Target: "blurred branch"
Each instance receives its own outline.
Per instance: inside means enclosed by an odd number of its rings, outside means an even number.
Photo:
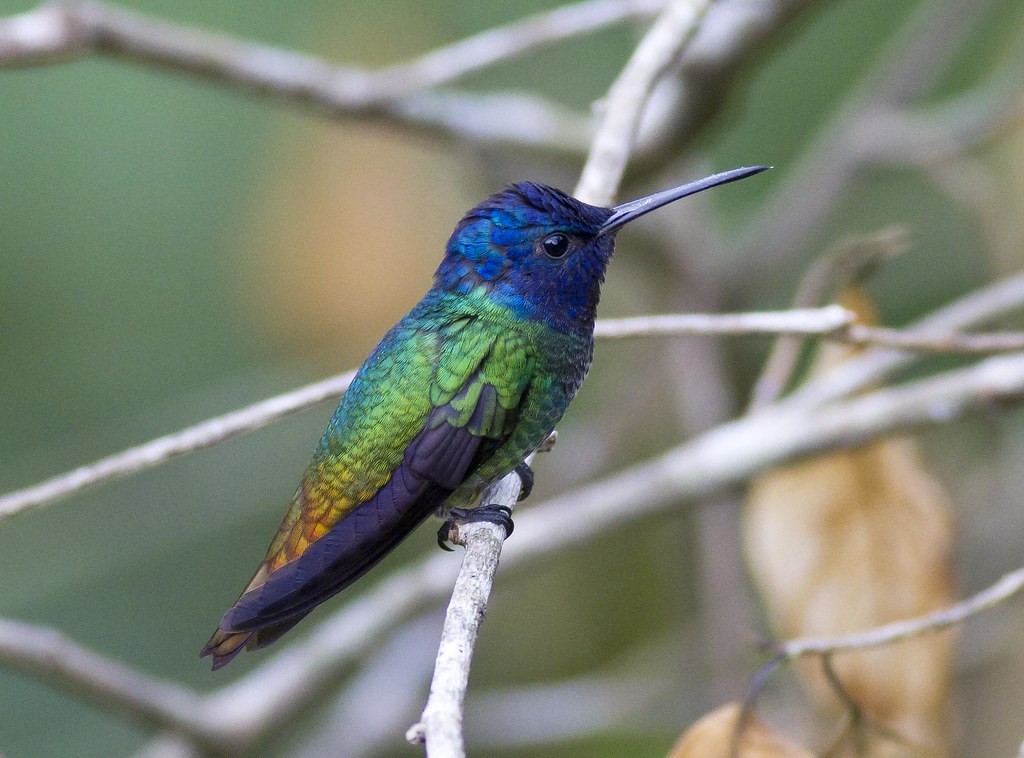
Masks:
[[[655,90],[648,108],[649,116],[641,122],[635,159],[631,167],[634,172],[661,171],[672,156],[677,156],[703,132],[746,78],[740,69],[752,56],[764,53],[768,45],[790,26],[790,22],[828,5],[829,0],[775,0],[771,2],[751,2],[747,0],[716,0],[709,8],[692,41],[680,55],[674,71],[662,80],[664,85]],[[764,160],[764,156],[753,156],[752,161]]]
[[[537,48],[601,30],[629,20],[651,17],[665,5],[665,0],[587,0],[530,16],[505,26],[494,27],[450,45],[437,48],[414,60],[374,70],[329,64],[317,58],[255,44],[241,43],[235,38],[159,20],[105,3],[67,1],[46,4],[17,16],[0,19],[0,68],[34,66],[66,62],[92,53],[118,55],[142,62],[288,95],[318,98],[337,108],[354,108],[453,82],[475,72],[518,57]]]
[[[710,0],[671,0],[641,41],[609,91],[604,106],[604,115],[593,139],[586,163],[574,193],[577,198],[594,205],[607,206],[611,204],[621,180],[639,128],[640,121],[655,85],[675,62],[688,41],[692,39],[710,4]]]
[[[778,405],[722,425],[662,455],[533,508],[519,516],[515,539],[503,548],[506,569],[535,564],[539,558],[583,542],[618,525],[677,506],[680,500],[694,500],[733,486],[766,469],[813,454],[861,444],[883,435],[905,432],[924,425],[949,423],[967,414],[1024,400],[1024,356],[993,357],[971,367],[814,409]],[[418,564],[395,573],[327,619],[306,638],[298,641],[240,680],[203,699],[202,721],[190,726],[210,739],[244,747],[256,744],[334,686],[340,673],[398,621],[449,594],[456,569],[448,556],[435,554]],[[80,678],[89,689],[94,678],[72,667],[58,680],[63,688],[77,689]],[[8,666],[37,657],[31,650],[7,650],[3,657]],[[186,709],[174,717],[187,720]]]
[[[977,321],[990,319],[1001,313],[1024,305],[1024,273],[979,291],[903,330],[853,324],[853,314],[837,305],[817,309],[727,314],[677,314],[598,320],[594,335],[605,340],[632,337],[724,334],[736,336],[759,334],[816,336],[857,345],[899,348],[900,352],[888,351],[849,361],[853,368],[840,367],[832,379],[824,378],[794,393],[794,397],[813,398],[816,388],[826,390],[834,398],[855,390],[914,357],[912,353],[990,354],[1024,349],[1024,334],[1013,332],[969,335],[956,331]],[[339,396],[344,392],[355,373],[350,371],[200,423],[45,480],[41,483],[0,496],[0,523],[23,512],[64,499],[93,486],[152,468],[179,456],[213,446]],[[844,376],[851,377],[852,387],[838,381]]]
[[[512,59],[539,47],[656,13],[665,0],[586,0],[484,32],[405,63],[373,71],[355,67],[333,65],[321,59],[157,19],[99,2],[66,2],[43,5],[34,10],[0,20],[0,68],[37,66],[68,62],[94,54],[115,56],[216,81],[252,93],[281,100],[338,118],[344,116],[383,121],[482,142],[504,142],[578,152],[587,149],[590,118],[535,97],[521,94],[480,96],[430,90],[497,63]]]
[[[903,253],[909,245],[909,233],[904,227],[892,226],[874,233],[836,243],[812,264],[800,280],[791,304],[792,308],[811,308],[828,301],[850,281],[858,280],[882,260]],[[795,370],[804,343],[800,339],[790,336],[778,338],[775,343],[761,371],[751,395],[750,408],[755,409],[776,400],[787,387]]]
[[[0,497],[0,523],[27,510],[63,499],[94,485],[127,476],[159,465],[184,454],[216,445],[241,434],[261,428],[288,415],[311,407],[328,399],[335,398],[345,391],[354,376],[354,371],[345,373],[257,403],[159,438],[57,476],[35,485]]]
[[[586,0],[491,29],[428,53],[414,60],[375,70],[335,65],[318,58],[156,19],[113,6],[95,2],[56,2],[0,20],[0,68],[50,65],[79,59],[93,54],[114,56],[205,78],[335,118],[355,117],[485,144],[524,145],[538,149],[580,154],[589,150],[592,118],[531,95],[511,93],[476,95],[434,89],[482,69],[520,56],[537,48],[634,19],[646,19],[665,5],[665,0]],[[783,0],[753,4],[747,0],[719,0],[712,5],[694,43],[678,61],[679,85],[670,99],[658,98],[657,117],[645,120],[639,156],[644,163],[661,165],[663,156],[694,135],[712,117],[736,82],[735,68],[799,12],[825,4],[820,0]]]
[[[843,190],[862,168],[886,156],[893,158],[887,137],[877,142],[864,139],[865,130],[879,115],[907,112],[912,101],[924,95],[958,48],[947,41],[962,38],[991,5],[993,0],[943,0],[920,7],[903,32],[898,33],[888,49],[848,100],[838,109],[820,137],[805,151],[799,163],[785,177],[774,195],[748,227],[756,230],[736,260],[747,260],[754,253],[766,260],[778,260],[797,253],[834,208]],[[998,77],[1006,86],[996,95],[974,104],[987,112],[972,116],[969,125],[1001,123],[1002,116],[1012,101],[1019,102],[1019,77]],[[957,150],[966,149],[985,133],[945,118],[938,122],[931,120],[929,144],[944,143],[947,155],[951,145]],[[938,109],[933,113],[948,114],[950,110]],[[917,147],[909,155],[920,155]],[[941,140],[936,131],[943,132]]]
[[[410,62],[391,66],[370,74],[376,99],[394,98],[416,90],[446,84],[492,65],[513,59],[540,47],[593,32],[631,20],[643,19],[654,15],[666,5],[666,0],[585,0],[575,4],[562,6],[528,17],[504,27],[495,27],[451,45],[434,50]]]
[[[446,614],[428,697],[419,721],[407,730],[406,738],[410,743],[424,745],[427,756],[442,758],[465,756],[466,752],[463,726],[465,697],[468,686],[470,668],[480,626],[484,617],[506,534],[504,526],[485,522],[472,522],[460,525],[452,532],[451,541],[464,547],[465,553]],[[520,497],[521,481],[516,473],[499,481],[485,496],[487,503],[516,503]],[[528,465],[532,455],[525,460]]]
[[[125,714],[148,725],[184,732],[205,747],[219,747],[217,732],[207,718],[199,696],[191,690],[166,682],[148,678],[133,669],[80,646],[56,630],[0,619],[0,662],[41,680],[74,692],[105,707]]]
[[[962,622],[1009,599],[1024,589],[1024,567],[1007,574],[987,588],[947,608],[916,618],[891,623],[862,632],[823,638],[798,638],[771,646],[778,658],[785,662],[809,655],[827,655],[894,644],[927,633],[939,632]]]

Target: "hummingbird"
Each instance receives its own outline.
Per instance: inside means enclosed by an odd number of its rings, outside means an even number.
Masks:
[[[765,171],[757,165],[723,172],[610,208],[588,205],[557,189],[530,181],[513,184],[470,209],[455,227],[428,293],[386,334],[360,368],[328,424],[262,563],[199,655],[212,657],[214,671],[228,664],[242,649],[257,650],[277,640],[319,605],[363,576],[434,512],[448,517],[437,538],[442,545],[452,520],[494,520],[512,531],[511,512],[502,506],[474,505],[493,482],[516,470],[528,495],[534,476],[523,460],[548,437],[577,393],[591,365],[596,308],[618,230],[631,221],[680,198]]]

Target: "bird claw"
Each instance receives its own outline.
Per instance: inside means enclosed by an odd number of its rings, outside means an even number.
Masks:
[[[534,484],[534,473],[529,465],[524,461],[518,464],[513,471],[520,477],[521,489],[518,497],[518,501],[524,500],[531,494]],[[509,530],[508,534],[511,534],[511,530]]]
[[[453,550],[449,545],[452,528],[457,526],[458,522],[466,523],[477,522],[488,522],[501,526],[505,529],[506,539],[514,532],[514,523],[512,517],[512,509],[504,505],[492,503],[468,509],[454,508],[449,510],[449,516],[438,530],[437,539],[439,547],[448,552]]]

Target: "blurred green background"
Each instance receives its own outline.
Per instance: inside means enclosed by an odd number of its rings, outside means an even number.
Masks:
[[[45,68],[0,71],[0,490],[8,491],[184,426],[357,365],[379,335],[424,292],[450,230],[463,210],[511,179],[534,178],[571,189],[581,164],[530,159],[372,125],[332,123],[210,84],[118,61],[96,59]],[[327,404],[271,427],[10,521],[0,527],[0,615],[59,628],[78,641],[157,676],[211,691],[271,654],[246,655],[215,676],[196,654],[262,554],[332,406]],[[598,729],[592,737],[486,749],[489,755],[663,755],[681,728],[737,689],[717,685],[700,624],[709,590],[700,588],[700,538],[692,509],[680,509],[501,579],[473,670],[473,687],[481,696],[519,687],[562,701],[554,684],[593,672],[634,672],[670,649],[666,692],[636,693],[642,716]],[[821,4],[747,67],[722,112],[692,147],[688,169],[772,162],[773,174],[706,198],[704,208],[727,250],[756,251],[757,227],[774,191],[836,118],[865,75],[929,1],[845,0]],[[731,280],[716,305],[730,309],[784,306],[807,263],[833,240],[900,222],[913,232],[913,248],[871,283],[885,322],[900,324],[1018,265],[1019,220],[993,233],[911,168],[867,172],[843,193],[826,228],[781,259],[723,260],[708,264],[747,277]],[[122,2],[123,6],[188,24],[362,65],[391,63],[554,4],[538,2],[414,4],[386,1],[154,2]],[[599,345],[591,379],[563,426],[559,449],[538,464],[537,500],[673,444],[693,431],[670,376],[684,353],[668,342]],[[0,752],[9,757],[128,755],[147,744],[148,732],[21,675],[0,669]],[[630,25],[540,51],[468,79],[467,90],[530,90],[583,110],[602,96],[639,36]],[[673,261],[642,231],[622,239],[601,309],[608,316],[702,307],[675,285]],[[1020,43],[1024,10],[1018,0],[989,3],[929,92],[936,103],[986,82]],[[986,492],[1010,489],[1019,418],[1012,416],[932,432],[928,439],[940,462],[984,468]],[[761,340],[742,340],[726,346],[725,403],[739,408],[768,346]],[[374,754],[415,755],[400,739],[426,691],[426,668],[403,706],[410,717],[367,750]],[[1017,566],[1019,556],[1007,539],[965,565],[967,581]],[[1018,132],[982,146],[981,165],[1021,167],[1024,141]],[[418,623],[416,666],[429,665],[440,621],[434,613]],[[362,709],[387,708],[396,697],[356,671]],[[380,571],[435,549],[432,529],[421,530]],[[1016,749],[1011,726],[970,726],[966,736],[984,732],[1002,755]],[[1003,684],[999,709],[1012,726],[1024,702],[1021,685]],[[319,755],[317,740],[292,733],[273,750]],[[967,510],[979,488],[976,479],[948,478],[955,499]],[[625,198],[688,177],[666,173],[622,190]],[[1,0],[0,15],[27,11],[34,4]],[[746,648],[728,653],[749,670],[755,658]],[[650,376],[635,376],[638,361],[653,360]],[[967,537],[992,535],[967,519]],[[313,718],[299,730],[316,736],[323,725]]]

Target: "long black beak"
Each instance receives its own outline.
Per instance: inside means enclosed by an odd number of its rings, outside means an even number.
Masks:
[[[666,190],[616,206],[612,209],[613,213],[599,229],[597,234],[602,235],[616,230],[631,221],[647,213],[681,198],[703,191],[710,188],[749,177],[769,169],[769,165],[739,168],[709,176],[672,189]]]

